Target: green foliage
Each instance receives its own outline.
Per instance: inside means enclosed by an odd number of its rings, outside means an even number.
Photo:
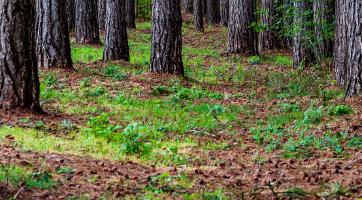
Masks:
[[[95,117],[91,117],[88,122],[87,125],[91,128],[89,129],[90,133],[94,134],[97,136],[106,138],[111,141],[117,140],[117,134],[114,134],[121,128],[120,126],[112,125],[110,123],[110,118],[109,114],[105,113],[103,113],[100,115]]]
[[[152,147],[149,142],[149,136],[151,133],[151,131],[148,126],[139,124],[140,123],[132,123],[134,124],[129,124],[123,131],[121,140],[122,142],[122,152],[128,155],[138,155],[143,156],[147,155],[151,152],[152,148]]]
[[[93,63],[102,60],[103,54],[103,48],[99,48],[88,46],[78,46],[76,47],[72,47],[71,52],[73,62],[78,63]]]
[[[292,66],[293,62],[291,58],[287,56],[277,55],[274,58],[274,62],[276,65],[283,66]]]
[[[310,106],[304,113],[304,117],[303,122],[307,124],[317,124],[321,122],[323,115],[323,113],[322,108],[324,107],[319,107],[317,108],[313,106]]]
[[[248,60],[249,64],[254,65],[258,65],[262,63],[262,60],[260,56],[252,56],[248,58]]]
[[[34,188],[45,189],[49,189],[53,188],[56,184],[52,178],[52,176],[50,173],[46,172],[35,172],[30,176],[32,177],[28,179],[26,183],[27,187]]]
[[[124,80],[124,79],[128,78],[128,74],[126,73],[121,72],[121,68],[119,66],[115,65],[109,65],[105,68],[104,72],[107,77],[110,77],[120,81],[120,80]]]
[[[335,106],[331,106],[328,110],[328,114],[333,115],[341,116],[342,115],[347,115],[353,113],[353,111],[351,107],[347,105],[337,105]]]
[[[60,166],[62,167],[58,167],[56,170],[57,173],[60,174],[71,174],[75,172],[75,171],[72,167],[64,166]]]
[[[205,200],[226,200],[228,199],[225,195],[221,189],[220,189],[218,190],[217,190],[213,192],[206,192],[202,194],[202,199]]]

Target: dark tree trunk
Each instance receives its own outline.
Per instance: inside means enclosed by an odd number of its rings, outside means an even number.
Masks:
[[[194,0],[194,18],[195,30],[199,32],[203,32],[204,30],[203,13],[202,0]]]
[[[153,0],[152,27],[152,36],[151,59],[151,63],[150,67],[152,72],[162,73],[179,74],[184,74],[184,69],[182,59],[182,21],[180,0]]]
[[[182,0],[182,7],[185,11],[189,13],[193,13],[193,1],[195,0]]]
[[[332,0],[314,0],[313,3],[313,20],[314,24],[315,44],[314,52],[315,58],[316,58],[318,63],[322,63],[323,60],[329,56],[331,56],[333,51],[332,48],[333,44],[331,39],[329,38],[328,37],[328,32],[327,34],[325,28],[331,26],[333,22],[333,11],[334,1]]]
[[[67,22],[65,2],[64,0],[37,0],[37,9],[36,13],[37,15],[36,22],[37,38],[36,36],[37,46],[37,54],[38,68],[56,68],[73,69],[71,57],[71,53],[69,37]]]
[[[104,59],[105,61],[110,60],[122,60],[129,61],[130,57],[129,51],[127,31],[126,12],[126,2],[123,0],[106,0],[106,27],[105,42]]]
[[[255,0],[230,0],[230,17],[229,24],[228,49],[228,53],[232,53],[252,55],[258,54],[258,50],[257,35],[256,31],[251,26],[253,22],[256,22],[256,4]]]
[[[308,20],[305,13],[308,11],[309,5],[306,1],[308,0],[302,0],[300,1],[294,1],[294,19],[293,23],[295,32],[293,39],[293,67],[296,68],[309,65],[313,55],[312,54],[310,48],[302,35],[307,33],[305,32],[308,30],[306,26],[309,19]]]
[[[350,97],[356,95],[362,91],[362,41],[361,37],[362,33],[362,1],[348,0],[336,0],[336,25],[337,23],[335,41],[334,55],[334,59],[335,75],[338,83],[343,86],[347,89],[346,97]]]
[[[136,21],[135,4],[135,0],[126,0],[126,20],[128,28],[133,29],[137,28],[136,27],[136,24],[135,19]]]
[[[207,0],[207,20],[210,25],[214,25],[219,24],[221,20],[220,15],[220,4],[219,0]]]
[[[220,10],[221,24],[227,27],[229,22],[229,0],[220,0]]]
[[[66,11],[68,23],[68,27],[70,31],[73,31],[75,28],[75,0],[66,0]]]
[[[106,0],[98,0],[98,21],[99,29],[101,30],[105,30],[105,25],[106,21],[105,23],[106,13]]]
[[[201,0],[202,2],[203,16],[205,18],[206,24],[208,24],[207,9],[207,1],[209,0]]]
[[[261,16],[260,15],[261,22],[263,26],[263,30],[259,33],[259,51],[274,49],[279,47],[278,45],[281,43],[279,37],[278,38],[278,33],[273,27],[274,24],[276,19],[276,8],[275,1],[273,0],[261,0],[260,2]]]
[[[41,110],[39,102],[39,82],[35,51],[35,8],[32,0],[1,0],[0,3],[0,107],[7,109],[22,108],[26,108],[40,112]]]
[[[78,44],[100,44],[99,31],[99,27],[97,17],[98,17],[97,6],[97,0],[75,0],[76,4],[76,40]]]

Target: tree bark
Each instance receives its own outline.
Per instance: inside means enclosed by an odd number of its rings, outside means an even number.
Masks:
[[[37,32],[36,43],[37,54],[38,68],[56,68],[73,69],[71,55],[70,43],[69,38],[68,27],[67,22],[65,2],[64,0],[38,0],[37,3],[36,12],[37,16],[36,21],[37,26],[36,27]]]
[[[99,29],[101,30],[105,30],[105,25],[106,21],[105,23],[106,15],[106,0],[98,0],[98,21]]]
[[[195,0],[182,0],[182,7],[185,11],[189,13],[193,13],[193,1]]]
[[[32,0],[1,0],[0,3],[0,107],[7,109],[25,108],[40,112],[41,110],[39,102],[39,82],[35,51],[35,30],[34,26],[35,22],[35,8]]]
[[[279,47],[279,45],[281,42],[279,36],[278,38],[278,33],[273,27],[274,24],[276,19],[276,6],[274,0],[261,0],[260,3],[261,16],[260,17],[263,28],[263,29],[259,34],[259,51],[268,50],[274,49]]]
[[[313,3],[313,18],[314,26],[315,44],[314,53],[318,63],[322,63],[323,60],[329,56],[331,56],[333,51],[333,44],[330,38],[328,38],[328,33],[326,33],[326,27],[328,27],[332,25],[333,21],[333,11],[334,1],[332,0],[314,0]]]
[[[151,58],[151,63],[150,67],[152,72],[162,73],[177,74],[184,75],[184,69],[182,59],[182,21],[180,0],[153,0],[152,19],[152,35]]]
[[[346,98],[350,97],[362,92],[362,20],[362,2],[353,0],[336,0],[336,30],[334,54],[334,61],[335,75],[338,83],[342,86],[346,88]]]
[[[66,12],[68,23],[68,27],[70,31],[73,31],[75,28],[75,0],[66,0]]]
[[[302,0],[300,1],[294,1],[294,18],[293,22],[294,28],[293,47],[293,68],[297,68],[309,64],[309,60],[311,60],[312,59],[306,42],[303,38],[303,34],[305,34],[307,30],[306,26],[307,20],[305,14],[305,13],[308,9],[308,5],[306,1],[307,0]]]
[[[129,61],[130,59],[127,31],[126,12],[126,2],[123,0],[106,0],[106,27],[105,42],[104,59],[105,61],[110,60],[122,60]]]
[[[136,21],[135,4],[135,0],[126,0],[126,19],[128,28],[133,29],[137,28],[136,27],[136,24],[135,19]]]
[[[207,16],[208,20],[207,20],[210,25],[214,25],[219,24],[221,20],[220,15],[220,4],[219,0],[207,0]]]
[[[202,0],[194,0],[194,20],[195,30],[199,32],[203,32],[204,30],[203,13]]]
[[[253,22],[256,22],[256,14],[255,16],[256,8],[256,4],[254,0],[230,0],[230,17],[229,24],[228,49],[228,53],[232,53],[252,55],[258,54],[258,49],[257,34],[253,27],[251,27]]]
[[[95,0],[75,0],[76,4],[76,40],[78,44],[100,44],[99,31],[99,27],[97,17],[98,17],[97,6],[97,1]]]
[[[229,0],[220,0],[220,12],[221,20],[221,24],[227,27],[229,22]]]

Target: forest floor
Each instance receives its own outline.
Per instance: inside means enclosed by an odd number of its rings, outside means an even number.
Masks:
[[[336,85],[331,76],[331,70],[326,66],[295,70],[291,68],[292,61],[289,53],[277,51],[264,53],[260,56],[247,57],[226,55],[227,31],[226,27],[209,27],[202,33],[194,33],[192,22],[184,22],[184,50],[183,57],[186,70],[186,77],[152,74],[148,72],[151,39],[149,22],[139,22],[138,29],[129,31],[131,63],[118,62],[102,63],[102,46],[78,46],[72,41],[72,55],[77,71],[71,72],[57,70],[41,71],[41,102],[46,114],[41,115],[22,111],[6,112],[0,110],[0,199],[206,199],[333,199],[342,197],[346,199],[362,198],[362,97],[344,100],[344,93]]]

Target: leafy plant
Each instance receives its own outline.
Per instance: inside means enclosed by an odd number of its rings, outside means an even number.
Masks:
[[[322,107],[317,108],[313,106],[310,106],[304,113],[304,123],[309,124],[317,124],[321,122],[323,116]]]
[[[151,152],[152,148],[148,140],[149,140],[147,133],[149,133],[149,129],[146,125],[142,125],[138,123],[132,123],[127,126],[124,130],[122,134],[122,152],[129,155],[134,155],[136,154],[142,156],[148,155]]]
[[[351,107],[347,105],[337,105],[335,106],[331,106],[328,110],[328,114],[333,115],[338,115],[336,116],[351,114],[353,111]]]

